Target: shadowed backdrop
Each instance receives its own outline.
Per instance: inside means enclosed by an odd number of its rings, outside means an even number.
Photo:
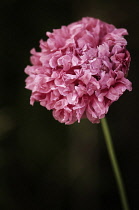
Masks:
[[[121,210],[121,205],[114,177],[110,163],[100,125],[91,124],[88,120],[84,119],[80,124],[76,123],[70,126],[66,126],[54,120],[51,112],[42,107],[37,102],[33,107],[29,105],[30,91],[25,89],[25,77],[24,68],[30,64],[30,50],[35,47],[38,51],[39,42],[40,38],[46,40],[45,32],[55,28],[59,28],[63,25],[67,25],[82,18],[84,16],[94,17],[113,24],[118,28],[127,28],[129,35],[125,37],[128,41],[127,48],[131,54],[132,60],[128,77],[133,83],[133,92],[127,92],[116,102],[111,106],[107,117],[111,131],[117,156],[123,177],[130,205],[132,210],[137,210],[139,207],[138,201],[139,189],[139,153],[139,126],[138,122],[139,114],[138,110],[139,104],[139,96],[138,92],[139,86],[139,73],[138,69],[139,41],[138,42],[139,32],[138,22],[139,16],[139,1],[135,0],[130,1],[90,0],[50,0],[31,1],[15,0],[3,0],[0,4],[0,40],[1,46],[0,55],[1,59],[0,80],[0,174],[0,208],[3,210],[64,210]]]

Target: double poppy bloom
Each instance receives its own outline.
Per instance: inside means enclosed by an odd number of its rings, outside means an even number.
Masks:
[[[84,117],[88,118],[93,123],[99,123],[100,119],[104,118],[110,106],[113,102],[118,100],[121,95],[127,90],[131,91],[132,85],[130,81],[125,77],[127,77],[130,61],[130,55],[126,48],[127,42],[123,36],[128,34],[126,29],[120,28],[119,30],[112,25],[95,18],[86,17],[81,20],[73,23],[67,26],[63,26],[59,29],[54,29],[52,33],[48,32],[46,34],[48,37],[47,41],[40,40],[40,52],[36,52],[34,48],[31,51],[31,61],[32,65],[25,68],[25,73],[29,75],[26,80],[26,88],[32,91],[30,99],[30,103],[33,105],[36,100],[43,106],[52,111],[55,119],[62,123],[71,124],[76,121],[80,122],[80,119]]]

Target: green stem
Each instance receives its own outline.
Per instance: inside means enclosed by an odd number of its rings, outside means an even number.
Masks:
[[[110,159],[114,173],[118,188],[121,200],[122,206],[123,206],[123,210],[129,210],[128,203],[126,196],[126,193],[125,192],[123,183],[122,178],[118,164],[114,150],[114,149],[113,145],[112,140],[109,129],[106,119],[107,118],[102,118],[104,119],[101,119],[102,130],[103,130],[104,135],[106,143],[106,144],[108,151]]]

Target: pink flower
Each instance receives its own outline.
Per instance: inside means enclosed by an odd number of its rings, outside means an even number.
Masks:
[[[32,91],[30,102],[33,105],[35,101],[39,101],[41,105],[45,107],[49,110],[53,110],[53,115],[55,119],[62,123],[71,124],[76,121],[80,122],[81,117],[86,117],[93,123],[99,123],[99,120],[104,117],[108,111],[109,107],[113,102],[118,100],[121,95],[127,90],[131,91],[132,85],[130,81],[125,77],[127,76],[130,62],[130,55],[126,48],[127,43],[123,36],[128,34],[126,29],[119,29],[98,19],[86,17],[79,21],[66,26],[62,26],[61,29],[55,29],[52,33],[48,32],[45,34],[49,37],[46,41],[40,40],[40,46],[41,52],[36,52],[34,48],[31,51],[31,60],[32,66],[26,66],[25,73],[29,75],[26,80],[26,88]]]

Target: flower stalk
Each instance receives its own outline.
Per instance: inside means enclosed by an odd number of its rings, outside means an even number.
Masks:
[[[116,157],[113,145],[111,136],[110,132],[106,118],[102,118],[104,119],[101,119],[101,123],[103,132],[104,134],[105,140],[109,155],[112,166],[114,173],[115,178],[117,183],[117,185],[119,192],[120,197],[123,209],[124,210],[129,210],[129,207],[124,186],[120,170]]]

